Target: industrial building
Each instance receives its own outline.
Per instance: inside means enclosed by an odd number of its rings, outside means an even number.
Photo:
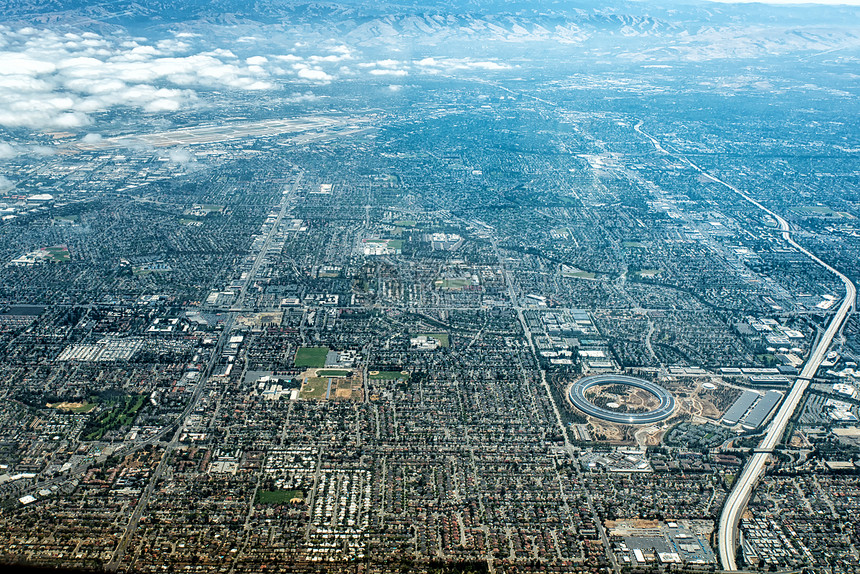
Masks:
[[[747,430],[754,430],[759,428],[780,401],[783,395],[780,392],[771,390],[766,393],[758,402],[745,419],[742,426]]]
[[[723,417],[722,423],[728,426],[734,426],[740,421],[750,408],[760,396],[757,392],[746,390],[735,401]]]

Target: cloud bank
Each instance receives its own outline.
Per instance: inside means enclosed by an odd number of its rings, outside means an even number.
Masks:
[[[4,40],[0,53],[0,101],[5,102],[0,111],[0,126],[41,130],[76,130],[92,125],[92,114],[123,106],[155,114],[177,111],[195,103],[198,89],[268,90],[275,87],[270,74],[262,65],[269,62],[264,56],[250,57],[241,62],[229,49],[190,53],[191,45],[179,38],[161,40],[153,45],[131,38],[103,37],[93,33],[75,34],[25,28],[16,30],[0,26],[0,35]]]

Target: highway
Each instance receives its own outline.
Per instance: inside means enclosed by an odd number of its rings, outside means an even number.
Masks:
[[[737,570],[735,550],[738,542],[738,524],[753,490],[762,474],[769,455],[780,440],[790,419],[801,400],[805,391],[824,359],[834,337],[842,327],[849,314],[855,308],[856,287],[849,278],[797,243],[792,237],[789,224],[785,219],[735,187],[708,173],[681,154],[668,152],[658,140],[641,129],[643,122],[639,121],[633,129],[650,140],[657,150],[672,156],[688,165],[709,179],[724,186],[772,217],[777,222],[783,238],[786,242],[818,264],[839,277],[845,286],[846,294],[840,306],[809,355],[803,369],[770,424],[764,439],[751,457],[734,483],[733,488],[724,505],[719,524],[718,541],[720,559],[723,569],[729,571]]]
[[[856,296],[856,288],[850,280],[840,273],[833,271],[839,275],[846,287],[846,296],[818,343],[811,353],[800,376],[795,382],[786,398],[769,425],[767,434],[756,451],[750,458],[736,481],[724,505],[719,524],[718,541],[720,559],[724,570],[737,570],[735,550],[738,539],[738,529],[739,521],[754,488],[763,471],[770,453],[781,438],[810,381],[817,371],[826,354],[834,336],[842,326],[849,313],[853,308]]]

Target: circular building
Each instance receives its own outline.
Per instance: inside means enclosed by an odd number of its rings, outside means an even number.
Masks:
[[[574,406],[586,414],[606,421],[624,424],[649,424],[661,421],[671,416],[675,408],[675,399],[666,389],[654,383],[641,379],[624,375],[612,374],[605,374],[584,377],[573,384],[568,392],[569,399]],[[642,413],[627,413],[619,412],[597,406],[587,399],[585,393],[590,388],[604,385],[621,385],[638,388],[646,391],[658,399],[659,405],[651,411]]]

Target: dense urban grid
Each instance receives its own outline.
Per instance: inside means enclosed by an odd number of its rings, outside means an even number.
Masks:
[[[127,572],[643,572],[743,570],[860,573],[860,320],[853,312],[853,285],[860,277],[860,109],[856,71],[860,45],[858,8],[659,7],[621,4],[612,10],[558,6],[547,13],[517,5],[361,6],[264,2],[251,7],[225,1],[227,8],[174,2],[52,7],[2,1],[0,95],[9,103],[0,124],[0,563]]]

